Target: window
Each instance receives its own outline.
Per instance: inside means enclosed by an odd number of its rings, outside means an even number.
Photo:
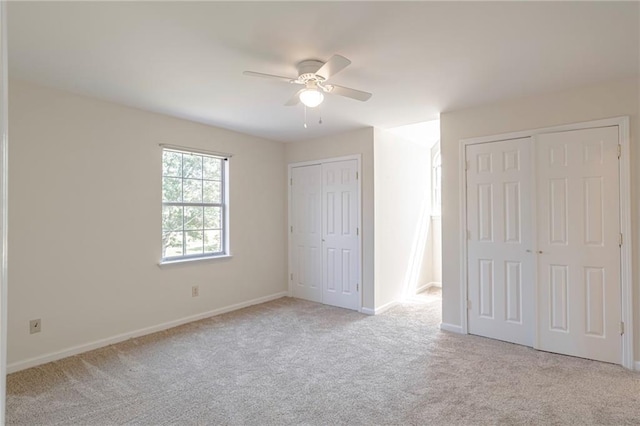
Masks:
[[[228,160],[223,157],[199,153],[163,148],[162,201],[162,261],[220,256],[228,254],[228,245],[226,228],[227,216],[227,192],[226,185]]]
[[[441,169],[441,157],[439,149],[432,155],[432,216],[441,216]]]

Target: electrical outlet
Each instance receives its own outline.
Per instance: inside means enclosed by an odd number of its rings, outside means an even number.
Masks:
[[[30,321],[30,334],[39,333],[41,330],[41,319],[35,319]]]
[[[192,286],[192,297],[198,297],[199,295],[199,286],[195,285],[197,286]]]

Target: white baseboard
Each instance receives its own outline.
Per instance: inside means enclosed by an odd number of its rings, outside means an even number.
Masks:
[[[422,285],[416,288],[416,294],[418,294],[426,290],[432,286],[432,283],[429,283]]]
[[[400,303],[400,301],[394,300],[374,309],[368,308],[361,308],[360,311],[361,313],[369,315],[377,315],[382,313],[388,310],[394,306]]]
[[[382,313],[390,309],[399,303],[399,301],[395,300],[375,308],[375,315],[381,314]]]
[[[428,283],[418,287],[416,290],[416,294],[420,293],[424,291],[429,288],[433,287],[442,288],[442,283],[440,282],[430,282]]]
[[[255,305],[278,299],[287,296],[288,292],[285,291],[220,308],[168,322],[102,339],[85,344],[76,346],[55,352],[17,362],[7,365],[7,374],[8,374],[54,361],[110,345],[134,338],[150,334],[161,331],[181,325]]]
[[[460,334],[464,334],[461,326],[445,323],[441,322],[443,323],[440,323],[440,329],[443,330],[452,332]]]

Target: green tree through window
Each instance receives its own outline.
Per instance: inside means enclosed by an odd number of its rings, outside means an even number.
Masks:
[[[215,156],[163,148],[163,165],[162,188],[163,199],[162,208],[162,260],[173,260],[181,258],[193,258],[220,255],[225,254],[225,181],[225,168],[228,161],[224,158]]]

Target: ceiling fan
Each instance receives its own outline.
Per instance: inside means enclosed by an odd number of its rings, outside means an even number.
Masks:
[[[361,101],[367,101],[372,95],[371,93],[327,83],[330,78],[351,64],[351,61],[340,55],[333,55],[327,62],[323,62],[316,60],[304,60],[297,65],[298,73],[298,77],[294,78],[261,73],[250,71],[244,71],[243,75],[272,79],[305,86],[296,93],[289,101],[284,104],[287,106],[293,106],[301,102],[308,107],[313,108],[321,104],[324,99],[324,93],[332,94],[346,97]]]

